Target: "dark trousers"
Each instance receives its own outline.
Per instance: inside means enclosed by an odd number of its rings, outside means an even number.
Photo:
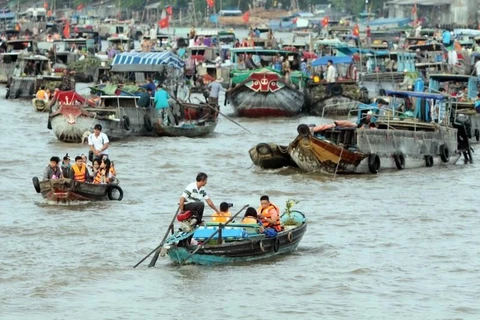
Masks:
[[[184,205],[184,210],[187,211],[191,211],[197,220],[197,221],[199,224],[202,220],[205,205],[203,201],[198,201],[200,202],[194,202],[188,203]]]

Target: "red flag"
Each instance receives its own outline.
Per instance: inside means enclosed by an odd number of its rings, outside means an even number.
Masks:
[[[247,12],[245,12],[242,16],[242,20],[246,23],[250,22],[249,21],[250,14],[248,10]]]
[[[83,9],[84,8],[84,4],[82,3],[77,6],[77,11],[79,11]]]
[[[163,30],[163,28],[167,28],[169,25],[169,21],[168,17],[166,17],[164,18],[160,20],[159,20],[158,24]]]
[[[215,5],[215,0],[206,0],[208,7],[213,8]]]
[[[48,2],[44,2],[44,9],[47,9],[48,7]]]
[[[359,28],[358,24],[355,24],[355,25],[352,31],[353,36],[359,37]]]
[[[321,22],[322,26],[324,27],[328,26],[329,22],[329,19],[327,15]]]
[[[70,38],[70,23],[68,20],[64,28],[63,32],[64,38]]]
[[[417,7],[416,3],[415,3],[411,10],[412,15],[415,15],[417,12]]]
[[[166,13],[169,15],[172,15],[173,13],[172,6],[168,6],[166,9]]]

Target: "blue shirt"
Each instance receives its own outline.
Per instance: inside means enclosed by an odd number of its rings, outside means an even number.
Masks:
[[[145,89],[151,89],[152,91],[152,95],[154,95],[156,90],[156,87],[154,83],[150,83],[150,82],[142,86],[141,87]]]
[[[154,97],[155,109],[160,109],[167,108],[169,107],[168,100],[169,95],[168,95],[167,91],[163,89],[158,89],[160,90],[157,90]]]
[[[442,41],[445,44],[450,44],[451,40],[451,35],[449,31],[447,30],[443,32]]]

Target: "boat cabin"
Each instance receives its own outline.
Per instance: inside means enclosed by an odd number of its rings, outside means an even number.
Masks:
[[[218,48],[214,47],[199,46],[197,47],[187,47],[186,50],[187,56],[189,56],[197,62],[214,61],[216,57],[216,53],[218,52]]]
[[[230,50],[231,54],[231,61],[233,65],[234,70],[243,70],[248,69],[252,70],[269,66],[273,67],[275,63],[275,58],[281,56],[286,59],[290,62],[291,70],[299,70],[300,66],[300,56],[299,52],[283,50],[271,50],[260,48],[233,48]],[[241,69],[244,65],[245,69]]]
[[[429,92],[437,93],[442,92],[456,98],[456,103],[457,108],[469,108],[473,107],[473,103],[478,93],[478,88],[479,82],[478,78],[474,76],[446,74],[430,74],[429,79]]]
[[[218,33],[218,39],[220,43],[221,44],[229,46],[233,46],[235,42],[236,38],[235,33],[232,32],[220,31]]]
[[[108,47],[114,47],[117,51],[124,52],[128,52],[130,51],[132,46],[133,46],[133,42],[131,38],[127,36],[123,35],[114,35],[108,38],[107,37]]]
[[[371,31],[371,42],[372,40],[371,47],[373,49],[391,49],[395,46],[393,45],[399,43],[401,38],[402,38],[402,31],[394,31],[374,30],[376,31]]]
[[[19,38],[20,36],[20,30],[10,29],[8,29],[4,31],[4,32],[6,36],[7,40],[15,40]]]
[[[31,56],[20,56],[19,61],[19,66],[20,70],[24,75],[29,76],[35,75],[36,76],[51,76],[52,72],[51,64],[49,59],[44,56],[40,55],[33,55]]]
[[[19,39],[15,40],[11,40],[7,41],[7,51],[8,53],[15,52],[27,52],[36,53],[38,49],[37,42],[37,41],[30,39]]]

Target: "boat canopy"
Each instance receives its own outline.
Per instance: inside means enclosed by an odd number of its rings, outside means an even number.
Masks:
[[[177,56],[170,52],[148,52],[134,53],[128,52],[130,53],[121,53],[116,55],[112,63],[112,71],[117,72],[155,72],[160,70],[165,65],[180,69],[184,67],[184,62]]]
[[[336,50],[346,55],[352,55],[356,53],[365,54],[369,54],[375,56],[387,56],[391,54],[390,51],[386,50],[381,50],[363,49],[355,47],[337,47]]]
[[[348,56],[323,56],[313,61],[311,65],[314,67],[325,65],[327,64],[328,60],[332,60],[333,64],[349,64],[353,62],[352,57]]]
[[[429,78],[434,79],[440,81],[448,81],[463,82],[467,82],[471,79],[478,78],[474,76],[465,75],[449,74],[431,74],[430,73]]]
[[[380,26],[384,25],[397,24],[400,26],[406,25],[410,23],[413,20],[410,18],[380,18],[382,19],[377,19],[369,21],[368,24],[368,25],[373,26]]]
[[[264,56],[276,56],[277,54],[282,55],[286,55],[290,56],[295,55],[299,55],[299,53],[298,52],[283,50],[274,50],[264,49],[260,47],[256,48],[257,47],[252,47],[248,48],[233,48],[229,51],[233,54],[250,54],[248,53]]]
[[[424,99],[443,100],[445,99],[445,96],[440,94],[427,93],[423,92],[407,91],[402,91],[386,90],[386,94],[390,96],[407,97],[412,97]]]

